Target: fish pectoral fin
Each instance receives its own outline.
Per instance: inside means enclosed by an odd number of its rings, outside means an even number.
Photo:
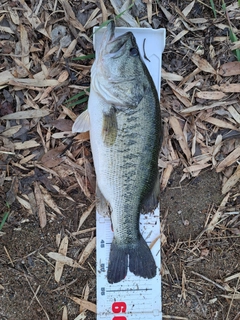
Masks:
[[[159,179],[159,175],[157,173],[157,177],[155,180],[154,185],[152,190],[148,195],[143,201],[141,213],[147,213],[155,210],[158,205],[159,201],[160,187]]]
[[[105,217],[108,216],[110,216],[110,210],[108,201],[106,200],[98,186],[97,184],[96,187],[96,209],[99,214]]]
[[[109,111],[110,112],[104,112],[103,115],[102,135],[103,141],[107,147],[113,145],[116,140],[117,134],[117,129],[118,131],[117,124],[116,111],[114,107],[111,107]]]
[[[90,119],[88,109],[87,109],[78,116],[73,125],[72,130],[73,133],[80,132],[86,132],[90,130]]]

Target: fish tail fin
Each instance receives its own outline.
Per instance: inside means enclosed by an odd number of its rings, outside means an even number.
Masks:
[[[156,264],[151,251],[145,240],[143,238],[140,234],[140,238],[136,246],[129,251],[129,270],[137,276],[141,276],[141,277],[150,279],[156,276]]]
[[[129,259],[129,270],[137,276],[150,279],[156,276],[156,264],[150,249],[145,241],[141,235],[140,236],[139,241],[130,248],[126,246],[118,245],[114,237],[111,247],[107,275],[107,279],[110,284],[119,282],[125,278],[127,274],[128,264]]]
[[[118,245],[115,239],[116,238],[114,238],[112,243],[110,252],[108,268],[107,275],[107,279],[110,284],[119,282],[125,278],[127,274],[128,262],[128,248],[124,246]]]

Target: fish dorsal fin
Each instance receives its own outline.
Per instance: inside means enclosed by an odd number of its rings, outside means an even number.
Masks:
[[[78,116],[73,125],[72,130],[73,133],[80,132],[86,132],[90,130],[90,119],[88,109],[87,109]]]

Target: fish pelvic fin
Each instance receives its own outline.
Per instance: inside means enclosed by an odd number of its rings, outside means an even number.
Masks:
[[[117,244],[117,243],[114,237],[111,247],[109,261],[107,275],[107,279],[110,284],[117,283],[124,279],[125,278],[127,274],[128,262],[128,251],[126,246],[122,246]]]
[[[88,109],[87,109],[79,115],[75,121],[73,125],[72,130],[73,133],[80,132],[86,132],[90,130],[90,119]]]
[[[156,264],[151,252],[151,251],[146,242],[140,234],[139,240],[135,245],[131,245],[130,249],[127,245],[118,245],[114,237],[111,247],[107,276],[107,279],[110,284],[119,282],[125,278],[127,274],[128,264],[129,260],[129,270],[137,276],[150,279],[156,276]]]
[[[138,242],[137,245],[130,249],[129,254],[129,270],[137,276],[150,279],[156,276],[156,264],[151,251],[145,240],[143,238],[141,234]]]

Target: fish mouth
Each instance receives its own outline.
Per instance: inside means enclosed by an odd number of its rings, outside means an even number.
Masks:
[[[125,49],[125,44],[129,41],[134,44],[135,40],[133,35],[132,32],[127,32],[124,34],[117,37],[115,37],[115,25],[114,21],[112,21],[108,24],[107,29],[107,44],[105,50],[106,50],[105,53],[109,55],[113,58],[117,58],[120,56],[121,56]]]

